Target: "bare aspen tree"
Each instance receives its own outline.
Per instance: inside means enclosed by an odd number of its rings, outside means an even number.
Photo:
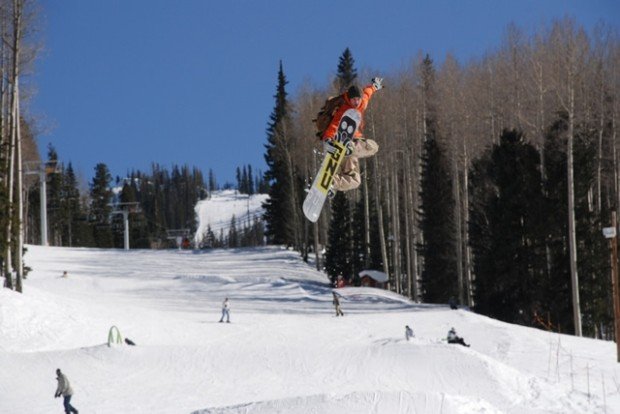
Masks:
[[[568,120],[567,131],[567,167],[569,250],[573,312],[575,331],[576,336],[582,336],[579,285],[577,266],[577,246],[575,222],[575,209],[574,158],[573,151],[575,120],[577,113],[576,98],[578,84],[583,73],[583,65],[585,56],[587,52],[587,40],[584,31],[576,28],[574,21],[567,19],[561,22],[555,22],[552,34],[552,39],[556,54],[555,64],[559,75],[557,79],[558,83],[555,89],[558,101],[562,109],[566,112]]]
[[[33,60],[37,49],[30,50],[23,47],[23,39],[26,32],[33,28],[35,14],[32,2],[28,0],[2,0],[0,4],[0,16],[2,27],[1,69],[2,68],[0,127],[0,142],[2,150],[7,152],[3,169],[8,175],[7,179],[3,180],[8,196],[6,212],[7,223],[4,235],[5,239],[5,286],[22,292],[23,264],[22,256],[24,240],[24,210],[23,193],[24,189],[22,176],[23,144],[21,127],[22,117],[20,111],[20,80],[22,67]],[[14,287],[11,273],[14,269],[16,273],[16,278]],[[16,257],[12,257],[14,250]]]
[[[10,60],[9,75],[9,80],[11,87],[8,134],[9,134],[8,179],[7,183],[8,187],[8,205],[7,212],[8,222],[6,232],[6,250],[5,254],[6,272],[6,277],[5,286],[11,289],[14,287],[12,279],[13,263],[11,244],[12,244],[14,213],[22,207],[16,202],[14,197],[16,185],[16,161],[18,156],[17,151],[18,138],[17,135],[17,125],[19,121],[17,118],[17,91],[18,69],[19,62],[17,58],[19,50],[19,28],[15,26],[16,18],[21,13],[15,13],[13,7],[14,3],[11,5],[7,2],[2,5],[11,11],[7,13],[7,20],[10,21],[12,31],[9,35],[10,37],[4,41],[10,43],[11,47],[9,51]],[[21,193],[21,186],[16,190]],[[21,263],[18,258],[17,263]]]
[[[416,301],[418,300],[418,282],[416,242],[417,238],[415,197],[414,197],[417,170],[415,160],[412,167],[411,158],[420,153],[422,139],[416,127],[416,113],[420,103],[419,94],[416,94],[416,73],[406,73],[401,76],[401,81],[398,86],[401,91],[401,104],[399,110],[403,133],[403,141],[400,146],[400,152],[402,156],[403,196],[404,232],[405,272],[407,276],[407,296]]]
[[[388,261],[386,244],[382,205],[380,201],[381,185],[380,186],[381,178],[379,173],[378,158],[373,156],[373,178],[375,191],[374,196],[375,208],[377,209],[378,221],[378,227],[383,268],[384,273],[388,276],[388,282],[390,279],[389,265]],[[389,281],[388,283],[388,290],[389,288]]]
[[[364,172],[362,175],[363,210],[364,214],[363,221],[364,219],[364,256],[365,258],[364,267],[367,268],[369,267],[371,251],[370,248],[370,209],[369,198],[368,175],[368,164],[365,159],[362,159],[361,166]]]
[[[392,227],[393,261],[393,269],[396,293],[402,293],[402,278],[401,261],[402,263],[400,244],[400,217],[399,198],[398,165],[398,151],[394,151],[390,154],[392,168],[390,181],[392,186],[391,197],[392,195]]]
[[[596,114],[598,118],[597,145],[596,182],[596,211],[600,216],[602,209],[602,193],[604,150],[604,138],[605,124],[611,112],[607,107],[606,99],[612,94],[610,86],[613,85],[609,69],[612,52],[613,36],[608,27],[600,25],[596,28],[594,35],[593,59],[594,72],[593,76],[594,80],[595,102]]]
[[[465,303],[465,294],[463,260],[463,253],[465,249],[463,234],[464,229],[463,220],[464,215],[462,211],[463,205],[461,198],[461,167],[463,158],[461,153],[463,149],[463,128],[461,108],[463,108],[464,104],[460,95],[460,69],[453,56],[448,55],[439,76],[439,85],[441,108],[441,130],[447,141],[451,166],[452,186],[454,201],[453,213],[455,250],[457,272],[456,276],[460,303]]]
[[[607,78],[609,95],[607,105],[607,116],[606,127],[609,143],[612,148],[616,145],[617,131],[618,101],[620,97],[620,38],[614,37],[610,42],[609,53],[607,63]],[[617,187],[610,183],[613,187],[612,196],[617,195]]]
[[[524,107],[523,103],[524,99],[523,85],[524,75],[523,50],[523,33],[513,22],[507,26],[505,31],[502,46],[495,61],[495,69],[501,87],[497,88],[496,93],[499,97],[501,116],[503,123],[500,130],[506,127],[516,127],[522,129],[522,122],[524,118]]]

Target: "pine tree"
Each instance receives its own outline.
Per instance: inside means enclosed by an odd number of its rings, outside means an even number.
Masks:
[[[336,81],[337,87],[340,93],[344,92],[350,85],[354,84],[357,77],[357,72],[354,67],[355,63],[351,52],[349,48],[347,47],[339,59],[339,63],[337,69],[337,76]]]
[[[215,175],[212,169],[209,169],[208,178],[208,189],[209,193],[216,191],[218,188],[216,180]]]
[[[239,247],[239,234],[237,228],[237,224],[235,215],[233,215],[231,219],[228,235],[228,247],[231,248],[235,248]]]
[[[95,168],[95,175],[92,180],[90,193],[91,199],[91,207],[90,209],[93,220],[95,242],[97,247],[113,247],[113,236],[109,217],[112,210],[111,205],[113,193],[110,188],[112,178],[107,165],[103,163],[98,163]]]
[[[432,129],[424,144],[422,162],[420,204],[420,228],[424,236],[424,241],[417,247],[424,260],[424,267],[420,280],[424,302],[447,303],[450,297],[458,294],[456,271],[456,263],[454,255],[455,231],[452,218],[454,202],[450,176],[450,170],[444,150],[435,137]]]
[[[88,221],[88,213],[82,204],[81,197],[76,177],[71,162],[62,172],[63,182],[63,201],[64,205],[63,210],[68,215],[66,223],[66,227],[63,231],[63,245],[70,246],[79,246],[90,247],[94,246],[93,229]]]
[[[255,194],[255,189],[254,180],[252,172],[252,168],[251,165],[248,164],[248,176],[247,180],[248,188],[248,194],[251,195]]]
[[[476,310],[486,315],[509,322],[530,325],[544,298],[542,294],[546,267],[544,238],[547,231],[545,222],[548,218],[540,180],[539,154],[533,146],[525,142],[521,132],[505,130],[500,139],[500,145],[496,145],[480,160],[475,162],[471,175],[475,201],[471,207],[470,240],[474,257]]]
[[[295,181],[291,156],[292,138],[292,122],[286,88],[287,81],[280,61],[277,90],[275,97],[276,102],[267,131],[267,139],[265,158],[268,168],[265,174],[265,180],[269,187],[269,198],[263,205],[265,210],[264,217],[268,239],[272,244],[285,244],[291,246],[299,246],[298,228],[299,218],[299,207],[296,202]]]
[[[47,195],[48,223],[49,244],[53,246],[56,245],[63,245],[62,234],[62,230],[66,225],[66,213],[63,209],[64,196],[62,187],[63,185],[62,168],[60,174],[55,173],[47,175],[47,181],[46,185]],[[47,165],[55,169],[58,162],[58,155],[53,145],[49,144],[48,149]]]
[[[333,199],[331,203],[332,218],[328,233],[328,241],[325,260],[325,268],[333,283],[340,274],[347,280],[351,280],[353,276],[353,262],[351,247],[351,215],[349,203],[344,192],[338,192]]]
[[[244,193],[244,183],[242,177],[241,169],[238,166],[236,169],[236,173],[237,189],[239,192],[240,193]]]

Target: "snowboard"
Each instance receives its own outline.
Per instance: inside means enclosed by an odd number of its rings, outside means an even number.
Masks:
[[[326,153],[319,169],[307,194],[303,204],[303,211],[305,216],[312,222],[317,222],[328,195],[328,191],[332,184],[334,176],[338,171],[346,154],[346,148],[344,144],[347,140],[353,139],[353,136],[361,122],[361,113],[355,109],[349,109],[342,115],[334,143],[335,151],[332,153]]]

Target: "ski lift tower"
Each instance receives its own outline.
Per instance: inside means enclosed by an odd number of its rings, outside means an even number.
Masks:
[[[25,161],[23,164],[25,175],[33,175],[38,174],[40,182],[40,223],[41,245],[46,246],[48,245],[47,212],[46,186],[46,179],[48,174],[59,173],[58,163],[55,159],[50,161]]]
[[[121,202],[121,203],[112,204],[114,209],[110,214],[112,215],[117,214],[123,214],[124,232],[124,250],[129,250],[129,222],[128,218],[130,213],[139,213],[142,211],[140,207],[139,202]]]

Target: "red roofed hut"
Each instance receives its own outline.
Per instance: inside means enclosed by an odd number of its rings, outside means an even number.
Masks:
[[[366,287],[374,287],[384,289],[385,285],[388,280],[387,274],[383,272],[375,270],[362,270],[359,274],[361,281],[361,286]]]

